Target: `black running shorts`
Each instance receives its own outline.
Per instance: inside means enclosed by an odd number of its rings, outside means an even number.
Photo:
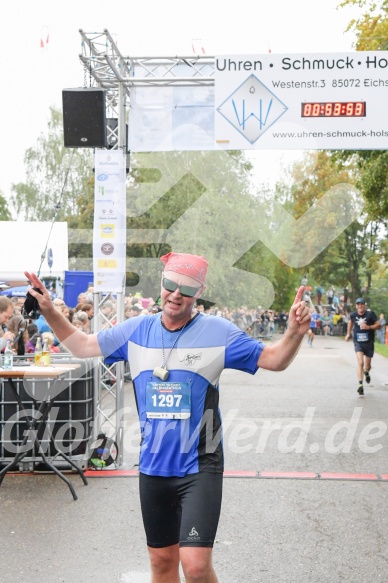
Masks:
[[[372,342],[356,342],[355,340],[354,345],[356,353],[357,352],[361,352],[366,356],[372,358],[374,354],[374,343]]]
[[[139,481],[141,507],[148,547],[161,548],[177,544],[181,546],[206,547],[213,547],[219,519],[221,507],[223,474],[202,472],[181,477],[165,477],[151,476],[141,473]]]

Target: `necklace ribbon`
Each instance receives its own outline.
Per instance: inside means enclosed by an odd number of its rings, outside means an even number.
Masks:
[[[162,353],[163,361],[161,367],[156,367],[153,371],[153,375],[159,378],[163,381],[167,381],[169,374],[167,367],[167,363],[173,350],[184,330],[188,322],[182,327],[173,344],[166,358],[165,353],[163,330],[162,320],[160,317],[160,331],[161,337]]]

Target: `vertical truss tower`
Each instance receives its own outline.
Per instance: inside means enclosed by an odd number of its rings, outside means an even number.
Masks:
[[[127,114],[131,106],[131,88],[145,86],[161,87],[172,86],[194,87],[199,86],[214,86],[215,57],[203,56],[173,57],[124,57],[108,30],[104,29],[103,33],[89,33],[79,30],[82,40],[82,51],[79,56],[84,68],[84,86],[100,87],[106,90],[107,141],[111,149],[122,149],[127,153]],[[98,395],[95,414],[96,423],[95,437],[101,428],[117,442],[119,451],[118,464],[122,466],[123,458],[123,388],[125,377],[131,373],[124,370],[123,362],[108,366],[100,360],[95,377],[95,394]],[[94,297],[95,315],[95,333],[114,324],[104,313],[104,306],[111,296],[95,293]],[[117,294],[117,308],[116,323],[122,322],[124,311],[124,288],[121,294]]]

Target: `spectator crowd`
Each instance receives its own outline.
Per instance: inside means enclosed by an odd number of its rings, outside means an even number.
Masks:
[[[7,339],[11,339],[15,354],[25,354],[34,353],[38,337],[43,343],[46,338],[51,352],[66,352],[65,348],[58,342],[42,315],[36,320],[25,320],[22,315],[22,309],[25,297],[8,298],[3,295],[0,299],[0,351],[4,350]],[[348,303],[349,291],[345,288],[341,297],[331,285],[326,292],[321,286],[317,286],[314,293],[311,287],[306,288],[304,299],[311,308],[313,326],[309,333],[309,342],[312,346],[312,334],[328,336],[337,335],[346,335],[351,307]],[[251,336],[259,338],[271,338],[273,334],[284,334],[287,327],[289,313],[285,310],[279,311],[257,307],[253,309],[243,305],[238,308],[211,306],[200,300],[194,309],[205,313],[228,319]],[[77,304],[74,309],[66,305],[63,299],[57,297],[53,299],[54,307],[60,311],[78,328],[86,334],[93,332],[94,315],[93,290],[91,285],[85,292],[79,294]],[[145,314],[155,314],[162,310],[152,297],[146,298],[139,293],[127,295],[124,300],[124,319],[130,318]],[[117,307],[114,295],[103,299],[100,308],[102,328],[117,324]],[[379,343],[385,344],[385,323],[384,314],[379,314],[382,326],[377,335]]]

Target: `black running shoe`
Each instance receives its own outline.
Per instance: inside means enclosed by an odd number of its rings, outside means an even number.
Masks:
[[[364,370],[366,371],[364,371],[365,379],[366,383],[369,384],[371,379],[369,372],[369,371]]]
[[[364,396],[364,389],[362,384],[360,384],[357,391],[358,392],[360,396]]]

